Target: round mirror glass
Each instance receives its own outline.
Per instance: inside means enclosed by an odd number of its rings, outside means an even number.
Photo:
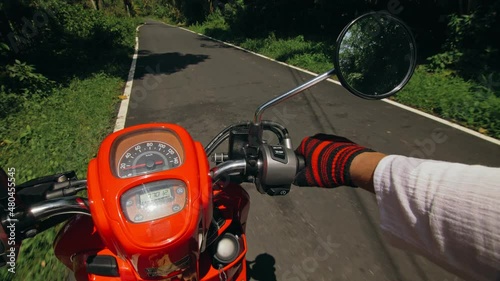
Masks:
[[[367,99],[382,99],[394,94],[403,88],[412,76],[416,63],[416,48],[414,38],[406,25],[396,18],[385,12],[373,12],[357,18],[344,29],[337,40],[337,48],[335,62],[338,78],[344,87],[354,94]]]

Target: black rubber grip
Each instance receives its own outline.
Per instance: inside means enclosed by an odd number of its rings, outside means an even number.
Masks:
[[[306,167],[306,162],[304,156],[301,155],[296,153],[295,154],[297,158],[297,169],[296,174],[297,174],[301,171]]]

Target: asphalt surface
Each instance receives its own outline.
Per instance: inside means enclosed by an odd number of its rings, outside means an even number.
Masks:
[[[284,197],[272,197],[261,195],[250,185],[245,185],[252,198],[247,230],[248,240],[248,261],[254,261],[251,272],[252,280],[445,280],[460,280],[425,259],[389,246],[379,232],[377,204],[373,195],[359,189],[339,188],[333,190],[294,187],[289,195]],[[150,21],[139,29],[139,58],[125,126],[153,122],[176,123],[186,128],[194,137],[205,145],[223,128],[232,123],[251,119],[257,106],[271,98],[311,78],[310,75],[180,29]],[[302,94],[266,112],[264,118],[280,122],[288,128],[296,145],[306,136],[321,132],[340,134],[377,151],[474,164],[500,166],[500,146],[493,144],[413,113],[380,101],[366,101],[353,96],[334,83],[324,82]]]

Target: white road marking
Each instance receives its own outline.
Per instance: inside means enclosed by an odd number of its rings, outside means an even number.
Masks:
[[[139,45],[139,37],[138,39],[139,28],[143,25],[139,25],[136,29],[135,50],[132,61],[127,80],[123,95],[124,97],[121,102],[114,129],[114,132],[118,131],[124,128],[127,114],[128,110],[130,97],[132,89],[135,71],[137,62]]]
[[[402,104],[389,99],[383,99],[382,101],[412,112],[430,119],[441,123],[459,130],[469,134],[498,145],[500,145],[500,140],[482,134],[473,130],[454,123],[438,117],[421,111]]]

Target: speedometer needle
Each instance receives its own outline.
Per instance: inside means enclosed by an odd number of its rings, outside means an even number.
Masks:
[[[146,167],[147,164],[145,163],[141,164],[140,164],[132,166],[131,166],[121,169],[124,170],[134,169]],[[163,161],[159,160],[161,161],[157,161],[153,163],[156,165],[162,165],[163,163]]]

